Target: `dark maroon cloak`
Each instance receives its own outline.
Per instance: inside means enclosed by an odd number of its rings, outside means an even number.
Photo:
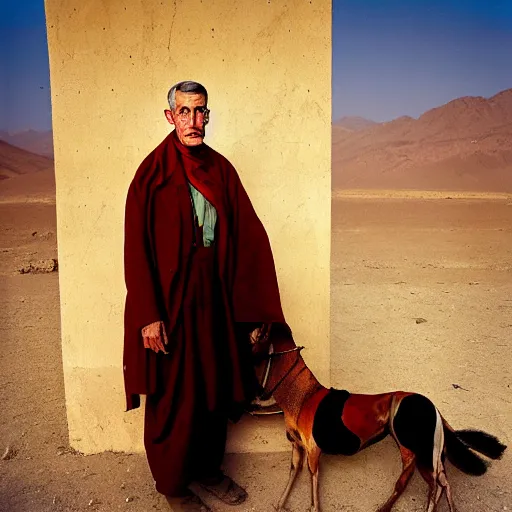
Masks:
[[[151,395],[157,391],[157,358],[163,355],[144,348],[141,333],[142,327],[159,320],[164,321],[171,349],[175,329],[179,318],[187,281],[187,272],[191,259],[194,232],[193,217],[187,179],[215,206],[218,215],[215,236],[218,271],[227,320],[235,326],[262,323],[286,323],[283,315],[274,263],[268,236],[251,203],[235,169],[223,156],[204,144],[192,152],[196,165],[184,167],[182,157],[177,149],[180,143],[174,131],[141,163],[128,190],[125,215],[125,279],[127,291],[125,310],[125,330],[123,363],[127,410],[140,407],[140,394]],[[248,343],[247,338],[239,336],[236,341],[230,341],[229,351],[233,365],[232,401],[239,404],[251,398],[244,387],[244,381],[240,343]]]

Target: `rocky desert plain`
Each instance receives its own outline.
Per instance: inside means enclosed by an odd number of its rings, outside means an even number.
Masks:
[[[465,96],[428,111],[417,119],[404,117],[382,124],[359,118],[335,119],[332,130],[331,385],[359,393],[377,393],[398,389],[413,390],[429,395],[454,428],[476,427],[491,432],[509,445],[512,437],[512,119],[512,89],[487,98]],[[0,145],[0,335],[0,511],[140,511],[167,510],[167,504],[154,490],[144,455],[110,452],[86,456],[71,449],[68,439],[61,351],[54,171],[47,140],[25,137],[22,144],[4,135]],[[324,512],[373,512],[387,498],[400,472],[400,458],[391,438],[350,458],[324,455],[321,465],[321,500]],[[290,453],[226,454],[225,467],[249,491],[249,501],[235,508],[208,501],[218,511],[272,511],[287,480]],[[466,476],[448,463],[448,473],[458,512],[498,512],[512,510],[512,456],[510,450],[481,477]],[[427,488],[417,473],[394,509],[398,512],[425,511]],[[309,511],[309,475],[303,471],[288,504],[289,511]],[[443,498],[439,512],[449,511]]]

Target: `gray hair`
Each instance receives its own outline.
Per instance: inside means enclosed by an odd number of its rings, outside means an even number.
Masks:
[[[168,101],[170,109],[174,111],[176,107],[176,101],[175,96],[177,90],[184,93],[189,93],[200,94],[204,96],[207,105],[208,99],[208,95],[207,91],[205,87],[199,83],[194,81],[182,81],[172,86],[168,93]]]

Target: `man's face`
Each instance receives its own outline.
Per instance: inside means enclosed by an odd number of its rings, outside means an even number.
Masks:
[[[194,93],[185,93],[177,90],[175,95],[176,105],[175,111],[165,110],[166,117],[169,123],[175,126],[176,133],[181,143],[186,146],[197,146],[202,143],[205,133],[205,126],[207,122],[207,113],[205,118],[206,100],[202,94]]]

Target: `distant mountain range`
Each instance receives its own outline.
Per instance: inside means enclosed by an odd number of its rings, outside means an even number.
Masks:
[[[28,130],[11,134],[8,132],[0,130],[0,140],[8,143],[12,145],[39,155],[45,156],[51,158],[54,156],[53,149],[53,135],[52,131],[42,131]]]
[[[35,154],[14,146],[5,142],[0,140],[0,180],[15,177],[26,174],[32,174],[40,171],[49,170],[53,170],[53,160],[47,157]]]
[[[512,192],[512,89],[507,89],[490,98],[476,97],[462,97],[426,112],[417,119],[403,116],[389,122],[379,123],[360,117],[344,117],[332,124],[332,184],[335,189],[402,189],[505,192]],[[53,140],[51,131],[41,132],[31,130],[15,134],[0,132],[0,180],[43,170],[53,169]]]
[[[374,122],[376,121],[369,120],[365,118],[357,116],[346,116],[341,118],[333,124],[350,131],[356,131],[368,128],[378,123]]]
[[[18,201],[34,200],[48,202],[55,202],[55,184],[54,163],[52,159],[29,152],[1,141],[0,142],[0,202],[5,200]]]
[[[507,89],[488,99],[481,97],[463,97],[426,112],[417,119],[405,116],[386,123],[377,123],[361,118],[344,118],[332,124],[332,180],[334,188],[365,189],[398,189],[496,191],[512,192],[512,89]]]

